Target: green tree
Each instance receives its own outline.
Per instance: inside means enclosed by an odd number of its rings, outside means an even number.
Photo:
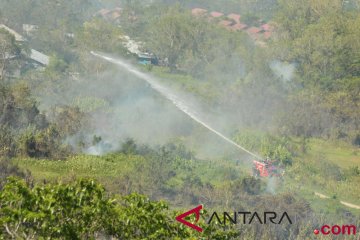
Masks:
[[[94,239],[101,232],[112,234],[114,230],[113,222],[118,221],[115,206],[112,199],[106,197],[103,187],[90,180],[82,180],[70,185],[54,185],[38,186],[31,188],[22,180],[9,179],[0,194],[0,235],[4,238],[23,238],[27,239],[40,238],[84,239]]]
[[[40,128],[46,127],[47,125],[45,118],[45,116],[41,114],[37,107],[37,103],[31,94],[29,89],[26,84],[19,83],[21,84],[17,84],[9,86],[0,83],[0,125],[7,125],[13,129],[17,129],[24,128],[30,125],[34,125]]]
[[[109,197],[102,186],[91,180],[79,180],[70,184],[52,184],[29,186],[22,180],[9,178],[0,193],[0,238],[7,239],[11,238],[26,239],[96,239],[101,236],[106,237],[115,237],[119,239],[153,239],[196,239],[202,235],[175,221],[175,217],[180,212],[169,211],[167,203],[152,201],[145,196],[134,194],[123,197]],[[222,231],[218,225],[207,225],[203,219],[199,224],[204,228],[204,236],[213,239],[236,239],[240,233],[235,230]]]
[[[14,134],[10,128],[6,125],[0,125],[0,157],[11,157],[15,155],[16,151],[16,142]]]
[[[321,17],[330,13],[340,13],[342,10],[341,0],[317,0],[313,1],[309,0],[299,0],[301,1],[291,0],[288,1],[284,0],[280,0],[278,4],[278,9],[277,14],[275,19],[279,26],[279,32],[281,33],[281,37],[284,37],[290,39],[294,39],[301,36],[303,31],[304,27],[317,22]]]
[[[5,185],[7,181],[7,178],[11,176],[15,176],[26,180],[29,184],[32,180],[31,175],[29,171],[24,171],[18,168],[10,159],[6,158],[0,158],[0,166],[1,170],[0,175],[0,192],[3,187],[4,183]],[[0,235],[1,237],[1,233]]]
[[[196,44],[193,38],[192,31],[198,31],[200,28],[191,28],[191,26],[195,27],[194,24],[197,21],[192,21],[190,14],[182,9],[178,6],[171,8],[164,14],[154,20],[151,24],[148,43],[150,48],[157,53],[160,58],[166,59],[171,70],[175,70],[180,61],[185,55],[187,50],[191,49],[191,44]]]
[[[94,50],[99,50],[109,52],[124,52],[124,48],[122,44],[122,40],[121,38],[123,34],[120,28],[99,18],[96,18],[84,23],[82,27],[78,32],[76,38],[76,44],[82,49],[89,50],[87,51]]]
[[[2,28],[0,28],[0,80],[1,80],[5,79],[8,74],[12,72],[11,71],[14,66],[10,66],[14,64],[16,59],[21,55],[21,48],[17,43],[14,36],[6,30]]]

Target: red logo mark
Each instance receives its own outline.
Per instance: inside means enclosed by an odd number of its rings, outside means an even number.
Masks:
[[[198,221],[200,217],[200,210],[202,209],[202,205],[200,205],[195,208],[188,211],[176,217],[176,220],[189,227],[194,229],[195,230],[199,232],[202,232],[203,230],[202,228],[189,222],[185,220],[185,216],[186,217],[194,213],[195,213],[196,218],[195,223],[198,222]]]

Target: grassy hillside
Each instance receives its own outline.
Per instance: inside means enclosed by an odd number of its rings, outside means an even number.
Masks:
[[[287,170],[287,188],[291,189],[295,189],[316,202],[323,202],[315,199],[319,197],[314,196],[314,192],[318,192],[329,196],[336,202],[345,201],[360,205],[360,192],[358,187],[360,183],[360,177],[359,173],[360,163],[359,149],[343,142],[334,142],[315,139],[311,139],[309,143],[309,148],[305,154],[297,157],[296,158],[292,167]]]
[[[327,142],[316,139],[311,139],[306,153],[295,158],[293,165],[287,168],[283,182],[278,181],[275,189],[276,193],[285,192],[296,192],[309,201],[314,209],[331,213],[335,213],[337,209],[348,210],[355,213],[360,213],[360,211],[343,206],[339,201],[344,201],[359,205],[360,189],[359,191],[360,177],[356,171],[360,164],[360,156],[356,155],[360,150],[344,143],[334,142]],[[42,160],[27,158],[18,158],[14,160],[21,168],[29,170],[32,174],[35,180],[39,182],[60,180],[65,181],[71,181],[76,178],[96,178],[112,192],[124,192],[124,182],[128,182],[132,186],[126,191],[141,190],[141,181],[149,181],[147,162],[151,162],[148,156],[118,153],[101,156],[78,155],[70,157],[66,160]],[[174,193],[183,189],[188,183],[190,188],[196,188],[196,185],[204,185],[208,184],[216,188],[222,188],[250,175],[251,171],[248,161],[241,162],[229,159],[205,160],[177,158],[178,163],[172,174],[164,183],[164,197],[172,198],[169,188]],[[314,195],[315,191],[327,195],[331,199],[322,199]],[[263,189],[266,189],[267,180],[263,178]],[[202,190],[198,190],[196,194],[201,194]],[[147,190],[142,190],[147,193]]]
[[[310,139],[308,148],[309,146],[310,151],[303,157],[313,159],[317,157],[322,156],[326,159],[344,169],[348,169],[347,168],[356,166],[360,167],[360,148],[352,146],[346,143],[338,141],[337,142],[331,141],[326,141],[319,139]]]

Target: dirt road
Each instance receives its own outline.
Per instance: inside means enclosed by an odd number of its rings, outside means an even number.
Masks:
[[[360,206],[358,205],[357,205],[343,201],[340,201],[340,203],[346,206],[351,208],[358,209],[360,210]],[[330,197],[326,195],[316,192],[314,194],[319,197],[323,199],[329,199]]]

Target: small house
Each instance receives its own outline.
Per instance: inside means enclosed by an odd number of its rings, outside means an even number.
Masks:
[[[192,15],[195,16],[203,16],[207,14],[207,10],[206,9],[198,8],[193,8],[191,11]]]
[[[240,21],[241,15],[233,13],[230,14],[229,15],[228,13],[227,18],[235,22],[236,23],[240,23]]]
[[[220,12],[219,12],[214,11],[210,13],[210,16],[216,18],[222,17],[224,14]]]

